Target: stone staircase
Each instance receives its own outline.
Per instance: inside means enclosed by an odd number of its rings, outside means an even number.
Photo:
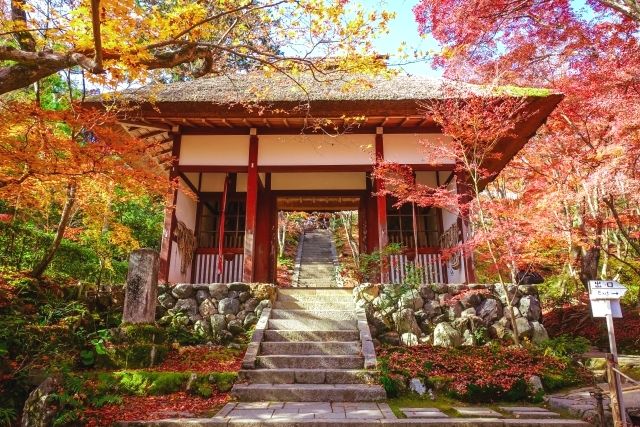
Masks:
[[[377,382],[375,367],[375,353],[364,311],[356,309],[349,290],[330,288],[290,289],[279,289],[273,309],[268,308],[263,312],[244,360],[238,383],[233,387],[232,395],[240,401],[315,402],[353,402],[380,401],[386,399],[385,391]]]
[[[335,251],[331,232],[328,230],[316,229],[316,230],[305,232],[302,240],[299,245],[299,252],[297,262],[297,280],[294,281],[294,286],[303,287],[329,287],[336,286],[334,265]]]

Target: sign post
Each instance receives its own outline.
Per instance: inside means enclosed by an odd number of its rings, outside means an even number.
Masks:
[[[607,367],[608,379],[611,397],[611,405],[614,424],[615,427],[626,427],[626,414],[621,386],[620,377],[616,371],[618,359],[613,320],[614,317],[621,318],[622,314],[620,300],[627,291],[626,287],[616,281],[608,281],[594,280],[589,282],[589,295],[591,302],[592,311],[594,317],[605,317],[606,321],[611,354],[607,358]]]

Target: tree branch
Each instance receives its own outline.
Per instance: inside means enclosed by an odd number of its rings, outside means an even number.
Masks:
[[[631,237],[626,229],[622,223],[612,197],[611,196],[608,198],[604,198],[603,201],[607,206],[610,210],[612,214],[620,232],[625,239],[633,248],[636,253],[640,255],[640,244],[633,239]]]
[[[622,14],[632,20],[640,23],[640,3],[636,0],[598,0],[601,4]]]

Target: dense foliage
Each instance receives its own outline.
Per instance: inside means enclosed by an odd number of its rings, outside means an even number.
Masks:
[[[389,396],[395,396],[404,389],[411,378],[420,378],[425,380],[429,387],[435,390],[466,401],[475,402],[538,400],[542,397],[539,392],[531,389],[528,384],[529,378],[534,375],[540,377],[547,392],[558,388],[585,383],[590,377],[586,370],[571,363],[568,359],[549,355],[535,348],[491,346],[471,347],[456,349],[420,345],[412,347],[394,347],[384,348],[379,353],[382,363],[383,382]]]
[[[638,227],[640,172],[640,140],[638,131],[640,50],[638,1],[594,0],[575,2],[562,0],[514,2],[488,0],[469,2],[454,0],[420,0],[414,10],[421,33],[434,37],[442,46],[440,54],[434,56],[434,64],[443,68],[446,76],[472,82],[543,87],[564,93],[565,97],[542,130],[507,167],[487,194],[492,201],[516,207],[510,214],[512,221],[536,232],[527,238],[526,254],[537,256],[540,260],[524,266],[541,271],[555,283],[551,293],[565,300],[582,292],[588,280],[599,278],[615,278],[634,286],[628,302],[635,302],[640,288],[640,235]]]

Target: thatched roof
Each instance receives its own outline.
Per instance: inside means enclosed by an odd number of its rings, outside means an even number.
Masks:
[[[444,79],[402,75],[383,76],[341,75],[320,76],[316,79],[308,73],[291,78],[279,73],[267,75],[257,72],[198,79],[191,81],[149,86],[125,92],[126,98],[140,102],[150,101],[158,103],[189,103],[209,102],[222,104],[260,102],[355,101],[391,101],[440,99],[455,96],[497,94],[496,89]],[[542,89],[510,88],[505,91],[503,87],[501,94],[545,96],[552,92]]]

